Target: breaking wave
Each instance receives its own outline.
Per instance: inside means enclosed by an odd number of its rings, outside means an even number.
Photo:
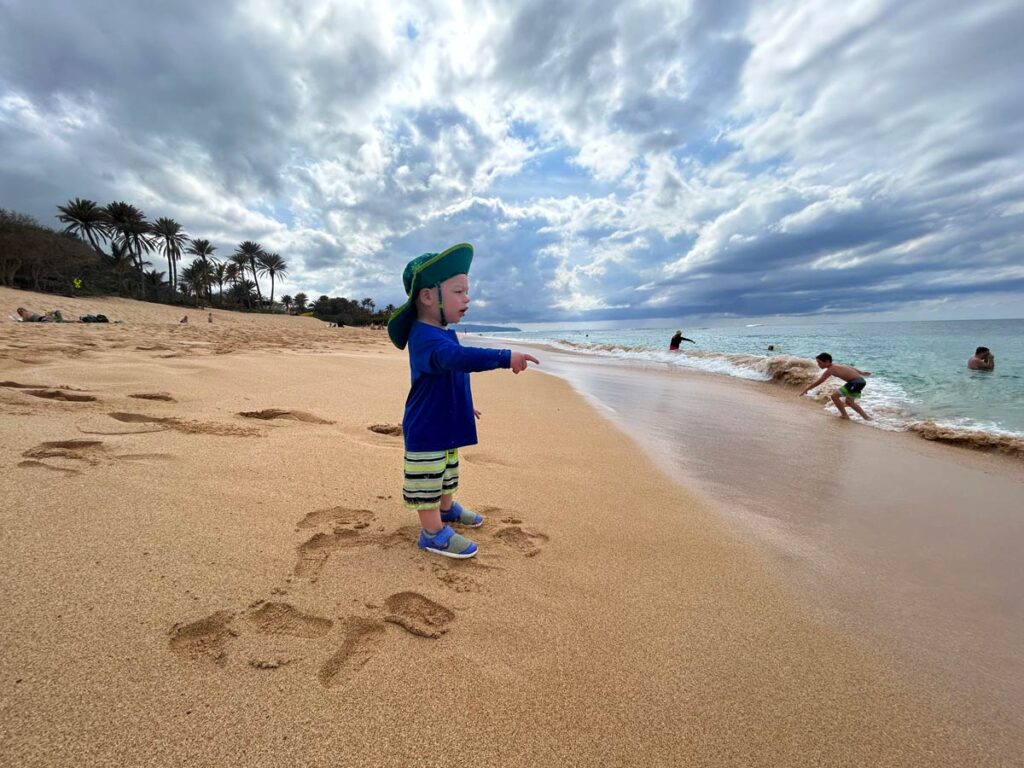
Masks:
[[[798,390],[816,380],[820,373],[814,360],[782,354],[768,356],[722,353],[688,348],[675,352],[638,345],[584,342],[562,338],[541,341],[536,339],[502,336],[503,340],[548,346],[571,353],[607,357],[642,363],[660,363],[669,366],[763,382]],[[1024,435],[1004,431],[995,426],[937,421],[918,417],[915,399],[897,383],[874,375],[870,380],[870,398],[871,426],[888,431],[911,431],[925,439],[971,449],[1008,455],[1017,458],[1024,458]],[[827,384],[808,397],[829,408],[829,397],[842,383]]]

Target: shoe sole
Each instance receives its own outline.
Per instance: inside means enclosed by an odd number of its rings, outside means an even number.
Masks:
[[[429,547],[423,547],[424,550],[431,553],[438,554],[445,557],[456,559],[467,559],[475,556],[476,550],[470,553],[455,553],[445,550]]]

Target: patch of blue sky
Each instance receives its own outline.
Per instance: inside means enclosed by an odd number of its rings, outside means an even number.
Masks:
[[[296,223],[296,219],[292,207],[287,199],[279,198],[261,202],[254,206],[255,210],[264,215],[290,227]]]
[[[714,165],[741,150],[739,145],[728,140],[722,134],[712,137],[704,137],[687,142],[672,153],[674,158],[681,166],[693,160],[704,166]]]
[[[411,41],[416,39],[419,35],[419,31],[412,21],[407,21],[404,32],[405,36]]]
[[[590,197],[602,197],[617,191],[615,184],[599,182],[585,169],[573,163],[576,152],[565,147],[539,153],[526,161],[516,175],[498,178],[490,191],[508,202],[524,202],[538,198],[555,197],[560,198],[574,195]]]

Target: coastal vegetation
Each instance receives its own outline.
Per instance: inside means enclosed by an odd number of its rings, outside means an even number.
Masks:
[[[150,221],[139,207],[124,201],[115,201],[103,206],[89,199],[75,198],[58,207],[56,217],[64,228],[54,229],[25,214],[0,208],[0,285],[71,296],[114,295],[161,303],[213,307],[242,311],[310,314],[325,321],[347,325],[385,324],[394,306],[378,309],[372,298],[355,299],[321,296],[312,303],[304,292],[274,299],[278,281],[287,275],[290,266],[280,254],[271,252],[254,239],[240,242],[230,254],[216,255],[217,247],[208,239],[190,236],[181,223],[165,216]],[[153,266],[156,260],[167,269],[161,270]],[[186,256],[191,261],[178,267]]]

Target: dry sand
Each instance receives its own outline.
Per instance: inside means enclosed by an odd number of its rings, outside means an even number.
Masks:
[[[177,325],[180,310],[122,300],[58,300],[0,288],[3,306],[104,313],[124,325],[2,325],[0,336],[0,541],[4,638],[0,666],[0,761],[7,765],[385,765],[572,766],[997,765],[1013,761],[893,671],[884,658],[807,613],[773,577],[756,548],[741,539],[711,510],[645,460],[639,449],[556,378],[502,371],[474,376],[481,444],[464,450],[462,502],[488,515],[475,560],[454,563],[416,550],[414,517],[400,506],[401,438],[385,429],[399,423],[408,380],[406,359],[379,332],[327,328],[313,319],[216,314],[216,324]]]

